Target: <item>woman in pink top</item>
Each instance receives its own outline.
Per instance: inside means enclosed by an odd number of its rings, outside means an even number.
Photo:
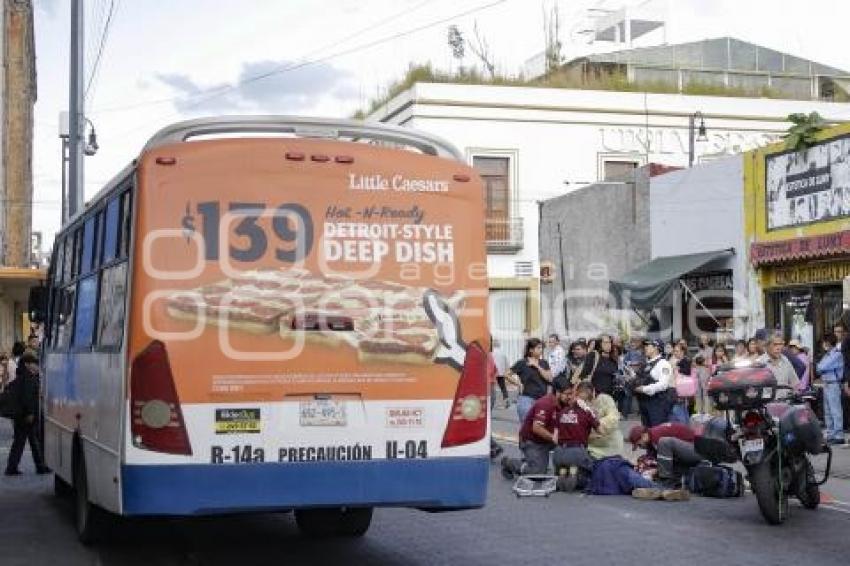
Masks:
[[[809,388],[810,380],[810,360],[808,355],[803,348],[799,341],[795,340],[792,340],[787,344],[791,354],[796,356],[805,366],[805,370],[803,374],[800,378],[798,389],[800,391],[804,391]]]

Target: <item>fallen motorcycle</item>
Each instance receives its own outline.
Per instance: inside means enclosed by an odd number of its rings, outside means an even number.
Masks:
[[[705,434],[699,440],[698,451],[714,455],[716,459],[741,461],[747,471],[747,476],[763,517],[769,524],[782,524],[789,516],[788,498],[796,496],[805,508],[815,509],[820,502],[820,488],[829,478],[832,458],[831,448],[824,442],[821,424],[808,404],[811,399],[808,395],[798,393],[790,387],[778,385],[772,372],[766,366],[756,364],[745,366],[725,366],[709,380],[707,388],[716,408],[725,412],[725,423],[713,429],[722,431],[722,438],[717,434]],[[817,478],[810,457],[825,454],[827,459],[823,478]],[[791,391],[788,395],[777,401],[779,391]]]

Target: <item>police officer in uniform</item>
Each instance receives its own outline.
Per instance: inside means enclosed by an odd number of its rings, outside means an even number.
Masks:
[[[647,340],[644,344],[644,350],[647,362],[638,380],[639,384],[634,390],[638,397],[641,417],[644,426],[651,428],[668,421],[670,409],[670,398],[668,392],[672,379],[672,366],[662,355],[664,345],[662,340]]]

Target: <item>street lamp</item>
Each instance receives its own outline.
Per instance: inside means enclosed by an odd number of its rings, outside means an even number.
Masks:
[[[61,214],[61,225],[67,220],[67,211],[68,207],[67,198],[68,168],[70,157],[70,134],[69,117],[68,112],[60,112],[59,127],[59,136],[61,140],[62,197]],[[94,124],[87,117],[83,117],[90,127],[88,138],[83,149],[84,155],[89,156],[95,155],[99,148]]]
[[[695,141],[707,141],[707,131],[703,114],[699,111],[697,111],[689,116],[689,167],[692,167],[695,157]],[[697,120],[699,120],[698,127],[697,124]]]
[[[86,156],[92,156],[96,154],[99,147],[97,140],[95,128],[93,123],[89,119],[84,117],[90,128],[88,139],[83,151]]]

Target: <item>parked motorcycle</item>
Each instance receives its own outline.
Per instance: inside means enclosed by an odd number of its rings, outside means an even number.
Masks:
[[[722,440],[715,434],[705,434],[696,449],[716,454],[728,461],[730,454],[745,466],[750,484],[764,519],[771,524],[782,524],[787,518],[789,513],[788,498],[794,495],[807,509],[815,509],[820,501],[819,487],[827,481],[830,472],[832,456],[831,448],[824,442],[821,425],[808,403],[810,395],[796,393],[791,387],[778,385],[772,371],[763,365],[726,366],[708,381],[708,391],[716,407],[726,413]],[[810,457],[826,453],[827,459],[823,478],[817,478]],[[776,400],[779,391],[791,391],[784,399]]]

